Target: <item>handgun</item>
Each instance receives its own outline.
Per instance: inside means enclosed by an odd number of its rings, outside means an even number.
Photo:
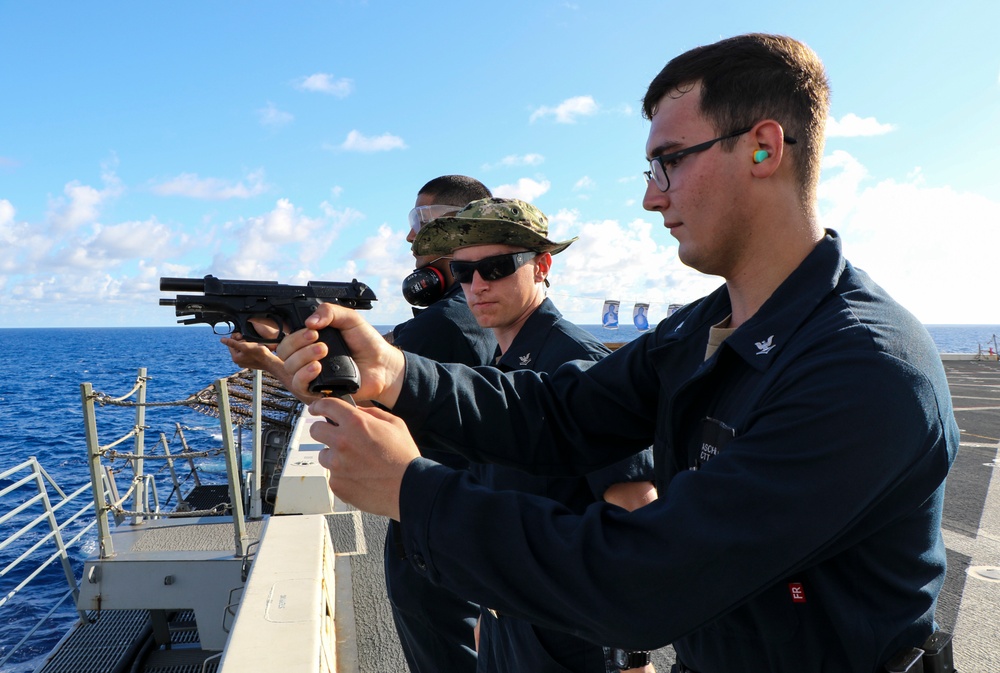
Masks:
[[[280,284],[275,281],[227,280],[208,275],[203,278],[178,278],[164,277],[160,279],[160,290],[170,292],[197,292],[202,294],[181,294],[172,299],[160,298],[160,306],[173,306],[181,324],[209,323],[216,334],[229,334],[238,330],[246,341],[260,343],[278,343],[286,335],[285,330],[294,331],[305,327],[305,321],[321,303],[334,303],[354,309],[371,309],[376,297],[371,288],[355,279],[350,282],[309,281],[305,286]],[[327,345],[330,354],[321,363],[322,371],[310,385],[311,392],[325,396],[341,396],[354,394],[360,387],[360,375],[339,331],[330,327],[319,330],[320,341]],[[277,326],[277,337],[267,337],[260,334],[253,321],[266,321]]]

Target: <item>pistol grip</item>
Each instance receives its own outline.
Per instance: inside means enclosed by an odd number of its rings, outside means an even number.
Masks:
[[[334,328],[330,327],[319,330],[319,340],[326,344],[329,350],[328,356],[321,361],[322,370],[315,380],[309,385],[310,392],[326,396],[340,396],[354,394],[360,387],[360,375],[355,363],[352,359],[340,332]]]

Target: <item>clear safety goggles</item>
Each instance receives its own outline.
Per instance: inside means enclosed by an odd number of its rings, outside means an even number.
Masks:
[[[440,217],[458,212],[462,207],[452,205],[442,204],[440,205],[427,205],[414,207],[409,213],[408,217],[409,225],[413,233],[417,234],[423,226]]]

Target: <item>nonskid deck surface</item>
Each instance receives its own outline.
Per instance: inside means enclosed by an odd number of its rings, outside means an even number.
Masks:
[[[942,628],[954,634],[955,664],[960,673],[992,673],[1000,670],[1000,563],[1000,470],[997,465],[1000,446],[1000,366],[997,362],[945,361],[955,414],[961,433],[961,445],[947,482],[942,530],[948,551],[948,574],[938,605],[937,618]]]

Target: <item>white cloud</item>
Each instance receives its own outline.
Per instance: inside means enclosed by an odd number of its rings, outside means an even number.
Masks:
[[[367,137],[356,130],[351,130],[344,142],[340,147],[342,150],[368,153],[372,152],[389,151],[399,149],[404,149],[407,147],[402,138],[387,133],[374,137]]]
[[[412,270],[413,260],[409,244],[405,241],[406,231],[402,230],[395,230],[389,225],[384,223],[379,226],[375,235],[366,238],[358,247],[351,251],[349,257],[357,263],[360,269],[365,270],[368,277],[380,277],[387,276],[401,281],[403,277]]]
[[[359,212],[349,209],[339,211],[323,203],[323,217],[308,217],[287,199],[279,199],[272,210],[264,214],[227,223],[225,241],[236,244],[227,246],[215,253],[211,266],[221,278],[223,274],[238,278],[284,279],[289,277],[291,270],[298,269],[301,274],[318,278],[327,276],[314,276],[311,268],[323,258],[344,227],[362,218]]]
[[[323,93],[342,98],[349,96],[353,90],[353,80],[349,78],[343,78],[335,79],[333,75],[326,73],[316,73],[296,80],[295,87],[300,90]]]
[[[144,221],[134,221],[111,225],[95,224],[91,233],[53,250],[46,264],[62,267],[69,273],[103,271],[127,261],[168,255],[176,248],[173,244],[174,233],[165,225],[153,219]]]
[[[243,180],[235,183],[230,181],[216,178],[201,178],[195,173],[184,173],[166,181],[152,185],[151,191],[162,196],[178,196],[208,200],[221,200],[250,198],[264,193],[270,188],[264,181],[264,170],[259,170],[246,175],[246,184]]]
[[[992,244],[1000,235],[1000,204],[976,194],[960,193],[949,187],[926,186],[920,171],[914,171],[903,180],[887,179],[874,183],[864,167],[846,152],[835,152],[824,158],[823,177],[819,190],[821,223],[842,234],[845,256],[856,266],[866,271],[897,300],[927,324],[945,324],[975,321],[986,323],[1000,322],[1000,310],[995,302],[983,301],[995,289],[995,249]]]
[[[357,278],[377,284],[372,287],[379,299],[376,305],[376,315],[388,315],[407,316],[411,313],[409,305],[403,298],[401,292],[402,280],[414,269],[414,261],[409,244],[405,239],[407,231],[402,229],[396,230],[384,222],[374,235],[365,239],[358,247],[350,251],[349,257],[357,266]],[[380,320],[374,316],[370,319],[376,322],[397,322],[394,320]]]
[[[170,244],[173,233],[170,228],[154,219],[143,221],[133,221],[117,224],[97,227],[95,234],[87,242],[88,247],[101,250],[103,257],[116,260],[122,260],[145,257],[150,249],[156,249],[162,254]]]
[[[98,189],[75,180],[66,184],[63,191],[65,196],[50,201],[49,205],[48,220],[56,233],[64,233],[94,222],[99,215],[99,207],[110,199],[120,196],[123,191],[120,181],[110,167],[105,165],[102,170],[103,189]]]
[[[15,211],[13,204],[8,199],[0,199],[0,235],[7,226],[12,225],[14,221]]]
[[[491,190],[495,196],[506,198],[514,198],[529,202],[533,201],[550,190],[551,184],[548,180],[543,180],[539,182],[529,178],[521,178],[514,184],[509,184],[501,185]]]
[[[55,239],[44,227],[34,227],[25,222],[19,223],[15,220],[16,210],[12,203],[5,199],[0,199],[0,274],[18,275],[27,270],[33,270],[37,261],[42,258],[53,244]]]
[[[573,189],[575,191],[589,191],[595,189],[597,185],[589,176],[583,176],[574,184]]]
[[[276,127],[284,126],[293,121],[294,116],[290,113],[279,110],[270,100],[265,107],[257,110],[258,118],[262,125]]]
[[[491,170],[497,168],[517,167],[528,166],[536,166],[544,163],[544,156],[537,153],[531,153],[523,155],[510,155],[506,156],[498,162],[493,164],[483,164],[482,168],[485,170]]]
[[[827,122],[826,133],[827,137],[848,137],[884,135],[893,131],[896,127],[892,124],[880,123],[873,117],[862,118],[852,113],[848,113],[839,120],[831,117]]]
[[[664,318],[669,303],[686,303],[705,295],[720,285],[721,279],[701,274],[683,265],[677,257],[677,248],[670,234],[641,218],[627,223],[611,220],[585,221],[577,210],[562,210],[550,216],[550,238],[562,241],[579,235],[579,240],[554,258],[550,295],[563,313],[573,321],[586,324],[599,323],[603,299],[619,299],[624,305],[640,301],[650,303],[650,315],[655,321]]]
[[[98,217],[98,207],[103,199],[101,191],[73,180],[64,187],[66,198],[58,200],[51,205],[52,221],[57,231],[65,231],[74,229],[83,224],[91,222]]]
[[[19,321],[29,320],[40,301],[54,302],[67,308],[61,315],[63,320],[92,325],[99,315],[101,323],[109,316],[108,303],[145,306],[156,287],[156,267],[165,258],[183,249],[188,237],[154,219],[108,224],[99,223],[99,206],[110,196],[123,190],[115,175],[105,168],[102,177],[107,186],[102,191],[75,181],[65,187],[66,198],[59,201],[43,222],[17,222],[14,204],[0,199],[0,282],[5,289],[0,298],[0,312]],[[115,324],[134,324],[134,311],[116,313]]]
[[[579,117],[597,114],[598,105],[590,95],[569,98],[558,105],[554,107],[543,106],[533,111],[530,117],[531,123],[542,117],[554,117],[557,123],[575,123]]]

